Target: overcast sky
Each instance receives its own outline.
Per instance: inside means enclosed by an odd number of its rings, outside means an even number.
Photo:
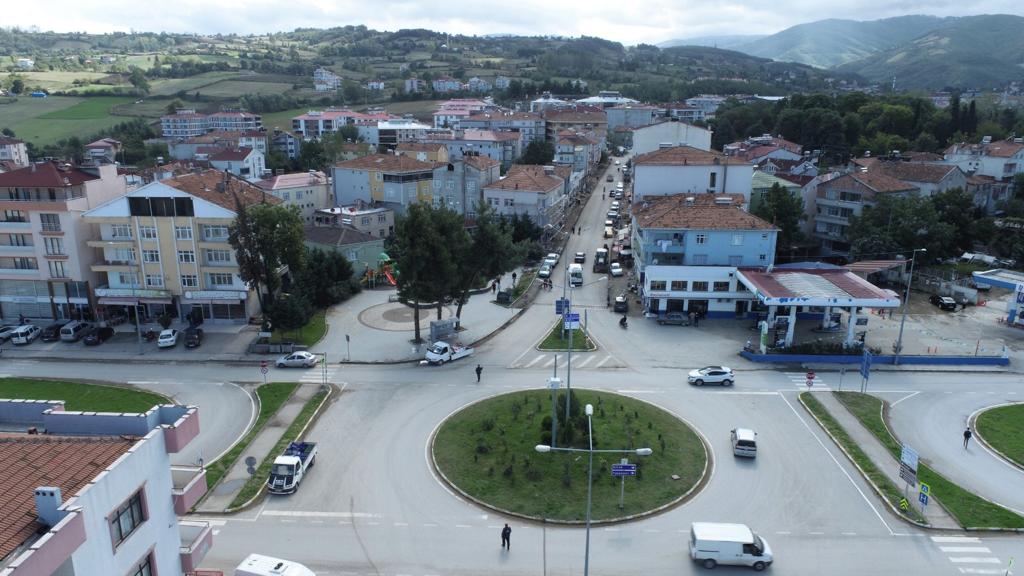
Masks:
[[[744,34],[770,34],[796,24],[828,18],[865,20],[910,14],[961,15],[1002,13],[1024,15],[1024,2],[1017,0],[864,0],[837,2],[814,0],[436,0],[88,0],[8,0],[14,3],[5,10],[0,26],[37,27],[41,30],[101,32],[124,31],[153,31],[243,34],[292,30],[298,27],[324,28],[360,24],[379,30],[418,28],[472,35],[503,33],[533,35],[596,36],[628,44],[661,42],[669,39],[711,35]]]

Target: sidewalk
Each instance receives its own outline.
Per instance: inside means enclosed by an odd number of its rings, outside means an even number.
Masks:
[[[201,513],[220,513],[225,511],[251,476],[247,462],[250,458],[254,458],[253,471],[267,457],[272,449],[306,404],[320,388],[320,384],[300,383],[290,398],[281,406],[276,415],[271,417],[219,483],[195,509]]]
[[[839,423],[849,436],[878,468],[898,487],[903,487],[907,484],[899,477],[900,462],[891,455],[877,438],[860,423],[831,392],[820,392],[814,396]],[[961,526],[951,517],[941,505],[933,504],[926,507],[925,516],[929,524],[934,528],[960,530]],[[907,490],[907,498],[913,506],[917,506],[916,488]]]

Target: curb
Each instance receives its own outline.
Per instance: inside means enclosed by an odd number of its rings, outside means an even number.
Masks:
[[[1003,461],[1021,471],[1024,471],[1024,466],[1008,457],[1002,452],[994,447],[984,439],[977,427],[977,418],[986,412],[1002,407],[1020,405],[1024,404],[1024,402],[1009,402],[1001,404],[995,405],[983,408],[977,410],[968,417],[968,424],[974,429],[977,440],[987,449],[993,453],[998,455]]]

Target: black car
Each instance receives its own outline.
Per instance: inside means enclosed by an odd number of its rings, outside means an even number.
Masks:
[[[186,348],[192,348],[200,346],[203,338],[203,330],[195,327],[190,327],[184,331],[184,344]]]
[[[71,321],[69,320],[59,320],[45,327],[40,334],[40,339],[45,342],[55,342],[60,340],[60,329]]]
[[[104,326],[95,329],[84,338],[85,345],[90,346],[99,345],[113,337],[115,332],[113,328],[109,326]]]
[[[576,252],[574,256],[574,263],[578,263],[582,264],[585,263],[586,257],[586,256],[585,252]]]
[[[957,304],[955,300],[949,297],[945,297],[937,295],[932,295],[929,299],[930,303],[945,311],[956,311]]]
[[[613,307],[613,311],[619,313],[624,313],[628,312],[628,302],[626,296],[619,296],[615,298]]]

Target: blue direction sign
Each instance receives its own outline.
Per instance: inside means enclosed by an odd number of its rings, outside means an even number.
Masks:
[[[569,300],[565,298],[560,298],[555,301],[555,312],[557,315],[561,315],[569,310]]]
[[[632,476],[636,476],[636,464],[612,464],[611,474],[615,477]]]
[[[923,492],[919,493],[919,501],[922,505],[927,506],[929,502],[929,497],[927,493]]]
[[[863,354],[861,365],[860,368],[860,373],[865,380],[869,380],[872,361],[872,354],[866,347]]]

